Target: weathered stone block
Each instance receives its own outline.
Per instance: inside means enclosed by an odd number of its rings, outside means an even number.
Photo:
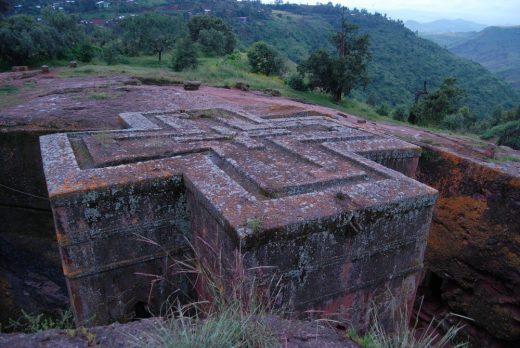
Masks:
[[[190,91],[194,91],[199,89],[201,84],[201,82],[199,81],[185,81],[183,85],[184,89],[185,90]]]
[[[14,72],[28,71],[29,70],[28,66],[12,66],[11,70]]]
[[[41,138],[44,167],[70,294],[78,322],[103,323],[131,318],[138,303],[155,308],[176,288],[189,291],[181,279],[173,279],[149,296],[150,279],[136,273],[167,275],[169,255],[180,257],[186,253],[186,237],[190,238],[202,262],[213,262],[211,250],[222,250],[223,262],[232,262],[234,250],[242,252],[247,267],[272,266],[258,273],[260,279],[282,276],[279,305],[297,313],[306,311],[341,312],[356,325],[365,326],[372,301],[387,308],[389,301],[401,306],[414,300],[436,191],[378,162],[413,177],[420,152],[418,147],[392,138],[362,130],[323,116],[263,117],[213,109],[203,110],[121,114],[121,119],[130,129],[121,131],[49,135]],[[387,297],[389,288],[396,298]]]

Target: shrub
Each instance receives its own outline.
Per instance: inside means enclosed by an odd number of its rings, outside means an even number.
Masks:
[[[31,333],[53,329],[70,329],[74,328],[73,315],[70,310],[62,312],[57,317],[42,313],[38,314],[31,314],[22,310],[22,316],[16,321],[11,319],[9,324],[6,328],[13,331],[21,331],[27,333]]]
[[[376,109],[376,113],[382,116],[388,116],[390,112],[390,109],[388,105],[389,104],[383,103]]]
[[[286,77],[285,83],[291,88],[298,91],[307,91],[308,87],[304,80],[303,76],[297,73],[293,73]]]
[[[520,120],[518,121],[509,122],[509,123],[504,129],[498,140],[498,145],[503,145],[508,146],[514,149],[520,150]]]
[[[438,90],[419,100],[419,102],[414,105],[410,111],[411,116],[410,121],[412,123],[422,125],[433,125],[437,126],[441,124],[444,118],[448,115],[459,112],[459,105],[466,92],[457,86],[455,78],[450,77],[445,79]]]
[[[446,116],[441,123],[441,127],[447,129],[454,131],[457,131],[463,129],[465,124],[463,115],[459,113],[455,113],[457,114],[451,114]]]
[[[366,104],[367,104],[374,107],[377,104],[378,100],[377,96],[375,94],[371,93],[367,98],[366,100]]]
[[[115,64],[119,62],[120,63],[122,50],[121,45],[118,41],[111,41],[104,46],[102,52],[102,59],[109,65]]]
[[[88,41],[84,41],[81,43],[75,48],[76,54],[75,54],[78,60],[85,63],[91,62],[94,57],[95,57],[96,53],[96,47],[89,42]]]
[[[241,61],[242,58],[240,52],[234,52],[225,56],[224,61],[227,62],[237,62]]]
[[[252,45],[247,54],[249,62],[251,66],[251,71],[255,73],[259,73],[267,75],[280,75],[285,69],[285,65],[279,53],[275,49],[264,42],[260,41]]]
[[[406,110],[404,107],[400,106],[395,109],[394,110],[391,115],[394,120],[400,121],[404,121],[407,119],[407,115]]]
[[[172,66],[171,66],[174,71],[181,71],[189,68],[193,68],[195,69],[198,65],[197,52],[194,43],[190,39],[186,38],[179,41],[176,46],[173,55],[172,62]]]

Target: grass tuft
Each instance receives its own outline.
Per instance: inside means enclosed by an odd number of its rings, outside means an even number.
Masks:
[[[208,254],[204,257],[200,255],[187,261],[173,260],[171,268],[175,269],[175,273],[189,275],[193,280],[193,287],[199,288],[199,298],[191,303],[183,305],[179,302],[169,307],[164,315],[165,320],[160,321],[151,329],[139,333],[130,338],[134,345],[141,348],[146,341],[145,347],[157,347],[162,348],[177,347],[181,348],[196,347],[274,347],[279,346],[278,340],[262,322],[262,318],[273,312],[271,306],[272,301],[268,294],[257,282],[253,275],[254,271],[245,268],[242,255],[238,250],[233,254],[232,260],[226,259],[222,254],[204,241],[200,240],[200,245]],[[155,241],[147,241],[156,245]],[[271,288],[269,283],[266,288]],[[195,248],[191,246],[195,253]]]
[[[450,314],[441,320],[432,319],[426,328],[419,327],[419,316],[418,312],[415,320],[412,324],[406,314],[408,309],[402,308],[397,310],[393,313],[391,322],[384,326],[379,319],[377,307],[373,304],[371,312],[371,325],[365,335],[359,335],[354,328],[350,328],[347,332],[347,336],[364,348],[464,348],[469,347],[469,344],[460,338],[460,330],[464,327],[459,325],[453,325],[449,319],[452,317],[458,317],[470,320],[470,318],[465,317],[454,314]]]
[[[36,314],[27,313],[22,309],[22,316],[16,320],[10,319],[9,324],[4,328],[9,331],[31,333],[53,329],[74,329],[73,313],[69,310],[62,312],[57,317],[42,313]]]
[[[19,89],[17,86],[11,85],[4,85],[0,86],[0,95],[5,95],[9,94],[16,93],[20,90]]]
[[[180,306],[171,311],[170,316],[176,319],[171,319],[159,322],[153,329],[139,334],[139,339],[135,341],[136,346],[142,347],[143,338],[146,343],[145,347],[175,348],[202,347],[214,348],[225,347],[273,347],[278,346],[278,341],[261,322],[262,313],[260,309],[243,312],[243,305],[238,301],[233,301],[226,306],[208,313],[202,310],[200,305],[196,304],[185,306]],[[200,314],[194,316],[189,314],[194,311]]]
[[[260,232],[262,229],[262,221],[258,218],[251,218],[247,219],[247,227],[254,233]]]

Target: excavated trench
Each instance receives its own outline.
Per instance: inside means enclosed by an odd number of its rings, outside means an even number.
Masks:
[[[425,262],[427,271],[418,296],[424,295],[423,310],[427,316],[443,316],[450,312],[460,313],[476,321],[466,323],[468,333],[491,346],[507,346],[519,338],[518,311],[520,294],[518,268],[518,232],[520,228],[520,180],[431,146],[424,146],[417,173],[417,179],[439,190],[440,196],[432,223]],[[0,320],[4,326],[9,319],[18,317],[21,311],[54,313],[68,308],[67,290],[62,272],[50,206],[45,198],[47,194],[42,168],[38,138],[43,132],[21,132],[12,134],[3,134],[0,140],[0,175],[3,187],[0,191],[0,281],[1,301]]]
[[[514,346],[520,339],[520,218],[520,175],[505,172],[437,146],[416,142],[424,150],[418,165],[417,176],[418,180],[439,190],[440,196],[434,213],[425,262],[426,272],[419,294],[425,296],[422,309],[424,318],[437,317],[450,313],[457,313],[473,319],[464,321],[466,333],[485,346]],[[40,135],[61,131],[57,129],[37,131],[32,130],[6,131],[0,134],[0,230],[0,324],[5,325],[10,318],[17,318],[21,311],[55,313],[69,308],[66,287],[61,265],[43,172],[38,139]],[[232,98],[244,98],[265,108],[265,98],[252,95],[246,96],[241,92]],[[216,100],[223,105],[222,94],[231,92],[211,90]],[[100,123],[99,129],[114,128],[114,121]],[[169,97],[178,91],[153,90],[154,94],[161,93]],[[146,100],[150,100],[149,89],[144,93],[138,92]],[[292,101],[284,101],[288,107],[294,108],[296,103]],[[209,96],[204,99],[199,103],[209,103]],[[167,97],[160,100],[170,103]],[[147,104],[142,108],[151,109]]]

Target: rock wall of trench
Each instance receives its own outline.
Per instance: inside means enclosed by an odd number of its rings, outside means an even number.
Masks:
[[[520,180],[473,161],[426,145],[419,164],[417,176],[418,180],[439,190],[440,196],[434,215],[427,249],[426,266],[440,281],[438,285],[443,302],[454,312],[465,315],[475,320],[475,325],[504,342],[514,342],[520,338]],[[0,193],[0,322],[5,323],[8,318],[17,317],[20,309],[37,312],[50,312],[68,307],[68,299],[57,246],[51,212],[47,201],[1,187]],[[42,169],[38,141],[41,132],[4,133],[0,138],[0,183],[24,192],[43,197],[47,194]]]
[[[10,318],[14,319],[19,317],[21,309],[36,313],[45,312],[49,313],[68,308],[68,300],[55,233],[53,219],[46,188],[38,139],[42,132],[13,132],[0,134],[0,201],[0,324],[7,325]]]
[[[417,173],[417,179],[437,189],[440,195],[434,213],[428,242],[425,265],[434,274],[437,290],[450,311],[464,315],[474,320],[477,331],[483,329],[497,340],[498,345],[507,344],[520,340],[520,178],[507,175],[493,168],[439,149],[426,146],[423,150]]]

